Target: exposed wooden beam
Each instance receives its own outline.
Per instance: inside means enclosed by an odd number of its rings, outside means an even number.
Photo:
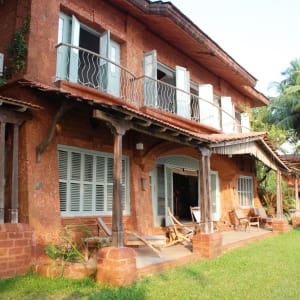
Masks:
[[[158,132],[159,132],[163,133],[167,131],[169,129],[166,127],[160,127],[155,130]]]
[[[139,120],[139,125],[141,125],[143,127],[150,127],[153,123],[151,121],[147,120],[147,121],[140,122]]]
[[[117,117],[107,113],[98,109],[94,109],[93,112],[93,118],[98,119],[104,121],[109,124],[114,125],[112,126],[117,127],[121,125],[127,128],[127,130],[131,128],[133,123],[126,120],[117,118]]]
[[[133,117],[132,115],[126,115],[125,117],[124,115],[124,120],[130,121],[134,118]]]
[[[31,115],[28,113],[22,113],[17,111],[9,110],[4,108],[0,108],[0,122],[15,124],[17,124],[21,125],[25,120],[27,120],[31,119]]]
[[[180,135],[180,132],[175,131],[171,133],[172,136],[176,137]]]

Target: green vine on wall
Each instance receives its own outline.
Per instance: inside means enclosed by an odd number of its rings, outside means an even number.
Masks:
[[[9,54],[10,58],[13,59],[12,73],[20,73],[24,72],[26,64],[26,58],[28,47],[26,41],[26,35],[29,31],[30,19],[28,16],[24,21],[23,24],[19,30],[15,32],[15,33],[12,38],[11,42],[7,49]]]

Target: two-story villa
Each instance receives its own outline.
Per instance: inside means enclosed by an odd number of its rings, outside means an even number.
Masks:
[[[201,206],[202,234],[213,235],[215,230],[230,230],[229,210],[238,205],[247,210],[260,205],[256,189],[255,161],[259,160],[277,172],[280,186],[280,173],[289,170],[265,139],[265,133],[251,132],[251,108],[269,104],[269,100],[255,89],[256,79],[223,50],[170,2],[142,0],[55,0],[2,0],[0,4],[0,15],[2,22],[0,29],[0,73],[6,73],[6,83],[0,86],[0,223],[28,224],[34,233],[36,244],[36,256],[42,255],[44,245],[56,239],[61,226],[69,224],[87,224],[96,234],[96,217],[101,215],[113,231],[113,246],[122,247],[123,228],[133,229],[146,234],[164,234],[169,223],[167,207],[182,221],[191,220],[190,206]],[[11,58],[7,50],[27,19],[30,30],[24,31],[15,47],[21,47],[24,40],[29,48],[24,57],[25,68],[16,74],[16,56]],[[278,217],[283,216],[279,208]]]

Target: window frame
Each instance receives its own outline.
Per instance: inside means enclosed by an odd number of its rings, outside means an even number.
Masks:
[[[249,208],[253,207],[254,203],[254,181],[252,176],[240,176],[237,180],[237,190],[239,203],[240,207],[245,208]],[[243,191],[241,187],[241,186],[242,184],[245,189]],[[239,181],[243,180],[244,182],[242,183]],[[251,182],[250,186],[249,183],[249,182]],[[251,189],[251,190],[248,189],[252,188]]]
[[[109,170],[107,169],[108,159],[113,159],[113,154],[111,153],[103,152],[59,144],[57,147],[57,160],[59,180],[58,179],[59,186],[59,190],[60,212],[62,217],[74,217],[87,216],[108,215],[112,215],[113,191],[113,180],[112,182],[107,179],[109,172],[113,173],[113,167]],[[123,155],[122,159],[124,168],[122,177],[125,181],[123,186],[125,199],[123,199],[124,203],[123,213],[128,216],[130,212],[130,172],[129,157]],[[71,201],[71,186],[74,182],[80,185],[79,194],[79,204],[80,209],[75,211],[70,209]],[[75,180],[71,178],[71,153],[80,154],[80,164],[79,179]],[[84,188],[85,184],[91,185],[93,195],[91,201],[93,208],[90,210],[84,210],[85,202],[83,198]],[[96,158],[103,158],[105,162],[104,180],[101,184],[96,178]],[[83,164],[86,155],[92,156],[92,165],[93,171],[92,180],[90,181],[85,180],[85,170]],[[96,187],[101,186],[105,189],[103,200],[104,210],[96,210]],[[66,178],[61,178],[60,170],[61,166],[59,155],[59,151],[63,151],[67,152],[67,159],[64,171],[66,172]],[[61,204],[63,200],[61,198],[61,190],[60,186],[63,182],[65,185],[65,202],[66,210],[61,210]],[[111,211],[108,207],[108,198],[111,198]],[[109,193],[111,193],[108,197],[104,197]],[[110,186],[108,191],[107,186]]]
[[[213,221],[219,221],[221,216],[220,199],[220,190],[219,175],[218,171],[213,171],[212,169],[210,173],[211,179],[211,195],[212,207],[212,211]],[[213,191],[212,186],[212,179],[213,175],[215,178],[215,191]]]

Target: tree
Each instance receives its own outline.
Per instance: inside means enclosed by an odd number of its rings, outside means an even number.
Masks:
[[[272,84],[277,87],[278,96],[270,99],[270,106],[257,108],[253,110],[253,129],[257,131],[265,131],[275,150],[285,153],[287,151],[283,146],[288,143],[293,146],[296,152],[300,153],[299,141],[300,137],[300,59],[291,60],[290,66],[281,74],[285,77],[281,82]],[[259,162],[257,164],[257,176],[259,184],[258,193],[263,205],[271,211],[276,205],[276,175],[274,171]],[[282,183],[283,199],[283,209],[287,214],[290,207],[293,206],[295,200],[293,195],[285,182]]]
[[[270,111],[268,123],[276,124],[277,127],[288,131],[291,137],[293,142],[295,143],[295,133],[297,136],[297,141],[300,137],[300,59],[296,59],[291,61],[290,65],[282,74],[285,78],[281,82],[272,84],[277,87],[279,95],[271,100],[270,107]]]
[[[294,145],[297,139],[294,132],[289,130],[283,129],[281,128],[274,122],[272,114],[273,109],[270,104],[270,107],[266,107],[254,108],[252,116],[252,128],[256,131],[262,132],[266,132],[267,136],[269,140],[272,144],[274,148],[282,153],[286,153],[287,149],[284,146],[288,140],[290,144]]]

